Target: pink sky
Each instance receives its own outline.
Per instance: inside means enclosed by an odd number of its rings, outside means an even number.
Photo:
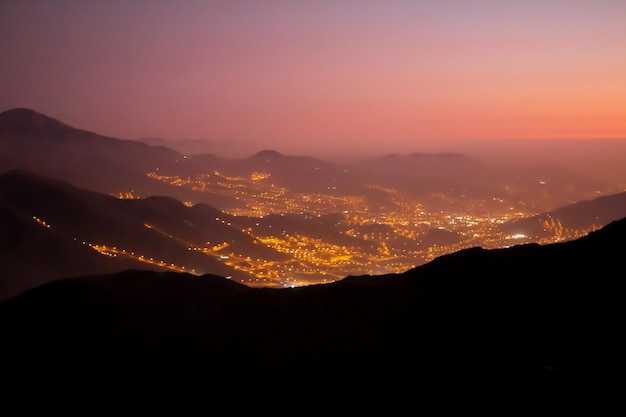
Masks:
[[[443,149],[445,143],[490,139],[527,138],[626,138],[626,1],[349,1],[345,0],[287,1],[103,1],[99,2],[22,0],[0,2],[0,111],[26,106],[77,127],[120,138],[160,137],[173,139],[198,138],[246,143],[245,147],[270,148],[287,153],[325,154],[332,150],[369,149],[375,152],[408,152]]]

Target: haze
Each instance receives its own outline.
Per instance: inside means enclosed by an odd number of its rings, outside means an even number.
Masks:
[[[205,139],[228,145],[229,154],[248,155],[259,149],[275,149],[285,153],[320,156],[449,150],[487,140],[520,139],[613,139],[626,137],[626,1],[583,2],[579,1],[513,2],[479,1],[365,1],[265,2],[241,1],[181,2],[160,1],[46,2],[27,0],[0,3],[0,53],[4,60],[0,70],[0,110],[29,107],[78,127],[121,138]]]

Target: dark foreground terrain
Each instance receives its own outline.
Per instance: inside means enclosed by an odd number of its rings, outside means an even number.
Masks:
[[[0,305],[1,347],[5,404],[15,401],[24,409],[34,404],[65,409],[84,401],[89,412],[111,406],[126,407],[121,400],[132,400],[136,410],[160,409],[166,404],[180,411],[191,406],[203,414],[223,414],[244,410],[261,413],[286,412],[291,414],[383,412],[387,415],[548,415],[626,415],[626,343],[622,340],[626,316],[624,263],[626,218],[578,240],[546,246],[527,245],[489,251],[477,248],[444,256],[404,274],[375,277],[349,277],[336,283],[291,289],[253,289],[220,277],[139,271],[58,281],[33,289]]]

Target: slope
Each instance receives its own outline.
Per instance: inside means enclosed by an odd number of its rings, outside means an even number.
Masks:
[[[2,346],[8,376],[16,388],[27,383],[31,393],[51,392],[59,372],[77,383],[62,387],[96,401],[130,399],[143,408],[159,408],[167,398],[178,408],[206,405],[253,412],[336,411],[394,413],[409,410],[419,415],[449,415],[463,413],[475,415],[622,415],[626,344],[620,336],[626,311],[623,301],[626,283],[620,273],[626,227],[626,218],[576,241],[542,246],[534,244],[495,250],[472,249],[448,255],[400,275],[352,277],[330,284],[291,289],[253,289],[213,276],[198,277],[133,271],[119,274],[59,281],[35,289],[0,305],[0,325],[6,342]],[[108,377],[116,381],[112,392],[99,390]],[[148,393],[144,398],[134,387],[139,386]]]
[[[565,238],[570,237],[567,231],[584,230],[593,230],[606,225],[613,221],[626,217],[626,192],[622,192],[581,201],[530,217],[502,224],[502,230],[509,234],[522,234],[536,240],[546,237],[555,235],[557,230]]]
[[[0,176],[0,206],[4,226],[2,236],[3,243],[0,252],[0,273],[4,290],[0,294],[0,301],[15,295],[19,289],[24,290],[52,279],[117,271],[132,268],[187,270],[199,274],[211,272],[242,281],[253,278],[246,273],[233,269],[217,259],[219,255],[209,250],[191,250],[227,242],[232,250],[247,251],[252,247],[262,256],[279,259],[283,256],[261,245],[256,245],[250,236],[216,220],[219,211],[207,205],[188,207],[171,198],[159,197],[131,200],[122,200],[106,195],[74,187],[69,184],[24,171],[11,171]]]
[[[40,174],[70,182],[78,186],[107,194],[130,192],[144,197],[154,195],[169,195],[184,201],[193,201],[217,204],[225,206],[237,206],[236,202],[227,197],[199,193],[189,189],[172,186],[148,177],[146,173],[161,170],[172,170],[189,163],[181,154],[164,147],[153,147],[141,142],[102,136],[92,132],[75,128],[30,109],[18,108],[0,113],[0,173],[15,169],[29,170]],[[195,170],[209,170],[212,168],[195,166]]]

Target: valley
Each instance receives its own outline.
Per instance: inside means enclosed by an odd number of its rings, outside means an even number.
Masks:
[[[111,138],[75,128],[29,109],[14,109],[0,114],[0,145],[3,151],[0,167],[0,200],[15,224],[5,240],[46,239],[39,235],[47,233],[72,249],[68,253],[83,253],[85,249],[102,258],[99,262],[79,262],[70,270],[67,257],[60,257],[52,273],[47,256],[8,246],[1,253],[7,277],[26,263],[34,284],[72,275],[106,273],[131,267],[201,274],[214,273],[250,286],[284,288],[332,282],[350,276],[401,273],[441,256],[472,247],[501,248],[527,243],[547,244],[576,239],[626,215],[623,182],[600,179],[558,166],[497,165],[491,161],[456,153],[432,153],[394,154],[346,163],[329,162],[308,156],[289,156],[273,150],[262,150],[248,157],[231,159],[208,154],[186,155],[167,148]],[[35,237],[27,222],[40,228]],[[30,287],[25,278],[20,288]]]

